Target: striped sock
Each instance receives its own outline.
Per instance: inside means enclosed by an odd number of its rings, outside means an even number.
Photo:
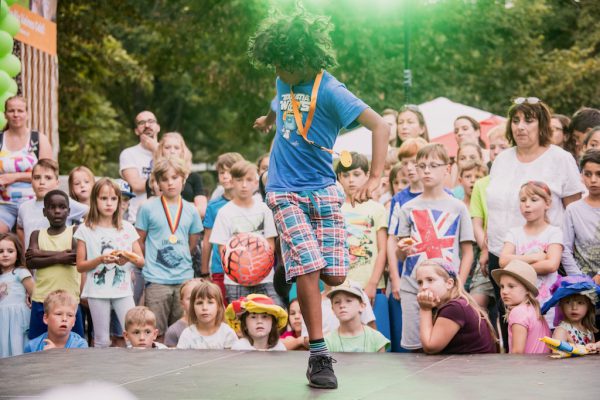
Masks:
[[[329,357],[330,355],[327,347],[325,342],[323,338],[319,339],[313,340],[309,340],[309,346],[310,356],[325,356]]]

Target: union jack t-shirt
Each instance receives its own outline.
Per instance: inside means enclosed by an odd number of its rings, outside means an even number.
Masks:
[[[397,236],[401,238],[408,237],[414,239],[413,253],[406,258],[403,264],[401,274],[401,290],[414,291],[418,290],[415,278],[415,268],[424,260],[436,258],[442,258],[454,265],[457,275],[460,264],[460,242],[474,241],[473,229],[469,213],[463,202],[450,196],[440,200],[423,200],[421,195],[402,206],[397,214],[390,218],[398,218],[398,231]]]

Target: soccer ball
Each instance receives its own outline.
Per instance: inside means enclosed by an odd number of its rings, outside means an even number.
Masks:
[[[238,233],[233,236],[224,247],[221,256],[224,272],[235,282],[243,286],[253,286],[258,284],[270,273],[275,261],[274,253],[266,239],[259,235],[252,233]]]

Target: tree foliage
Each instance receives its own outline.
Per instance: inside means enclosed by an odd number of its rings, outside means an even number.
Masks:
[[[138,112],[145,109],[155,112],[164,131],[179,131],[184,135],[196,162],[212,162],[223,151],[239,151],[252,161],[267,150],[270,138],[252,130],[253,119],[265,113],[275,92],[273,71],[253,69],[246,54],[248,38],[273,6],[285,12],[295,8],[297,0],[197,0],[125,0],[109,2],[82,1],[75,2],[59,1],[60,125],[61,147],[60,159],[63,173],[75,165],[86,164],[98,174],[116,175],[119,151],[136,142],[131,123]],[[501,114],[505,113],[512,97],[535,96],[545,99],[557,112],[570,114],[582,105],[597,106],[600,72],[600,30],[595,20],[600,13],[600,2],[592,0],[436,0],[370,1],[348,0],[303,0],[307,9],[330,17],[336,27],[332,35],[340,66],[332,72],[354,92],[378,111],[386,107],[400,107],[404,102],[403,77],[405,44],[409,44],[410,64],[414,79],[410,102],[418,103],[442,96]]]

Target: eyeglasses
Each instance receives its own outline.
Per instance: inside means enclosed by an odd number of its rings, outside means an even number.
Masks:
[[[519,105],[524,103],[531,104],[537,104],[541,102],[541,99],[540,99],[536,97],[519,97],[515,99],[514,100],[514,104],[515,104]]]
[[[428,167],[430,170],[434,170],[443,166],[445,166],[448,164],[444,163],[430,163],[428,164],[424,163],[420,163],[416,165],[417,169],[425,171]]]
[[[136,125],[139,127],[146,125],[152,125],[156,123],[157,121],[154,119],[147,119],[149,120],[144,120],[136,121]]]

